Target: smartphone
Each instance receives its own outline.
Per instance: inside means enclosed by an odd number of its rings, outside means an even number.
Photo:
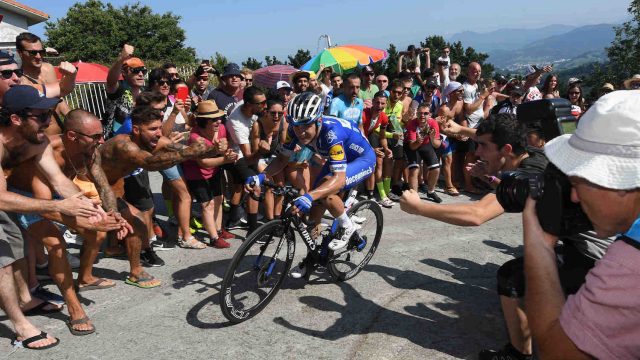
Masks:
[[[203,59],[201,63],[202,64],[208,66],[210,66],[210,60],[206,59]]]
[[[177,89],[176,99],[182,100],[183,104],[186,100],[188,96],[189,91],[188,87],[184,86],[182,86]]]
[[[186,142],[189,140],[190,135],[190,131],[186,131],[181,133],[183,137],[183,141]]]

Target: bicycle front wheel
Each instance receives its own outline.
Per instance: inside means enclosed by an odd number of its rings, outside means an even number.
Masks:
[[[223,314],[230,322],[237,323],[245,321],[259,313],[271,301],[278,291],[291,265],[295,251],[295,235],[291,227],[284,229],[282,220],[273,220],[257,228],[254,233],[249,236],[236,252],[226,272],[221,286],[220,297],[220,306]]]
[[[354,235],[345,249],[338,250],[333,256],[328,265],[329,272],[337,281],[345,281],[350,279],[357,275],[373,256],[381,239],[383,228],[383,216],[381,208],[375,201],[369,200],[365,200],[357,203],[347,212],[352,221],[358,224],[360,228]]]

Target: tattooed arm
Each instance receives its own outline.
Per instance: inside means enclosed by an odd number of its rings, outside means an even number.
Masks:
[[[102,202],[102,206],[105,211],[113,211],[117,212],[117,204],[115,195],[113,192],[102,167],[102,160],[100,152],[96,150],[94,153],[94,157],[93,162],[90,169],[90,173],[93,178],[93,181],[100,196]]]
[[[128,139],[124,139],[115,144],[115,155],[113,161],[127,161],[134,164],[149,171],[156,171],[163,170],[187,160],[200,158],[210,156],[218,152],[218,147],[209,147],[201,142],[197,142],[188,147],[178,144],[171,143],[164,146],[152,154],[139,148],[137,145]]]

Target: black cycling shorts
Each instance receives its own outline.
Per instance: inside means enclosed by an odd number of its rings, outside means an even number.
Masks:
[[[150,185],[148,173],[146,170],[140,168],[124,178],[124,200],[125,200],[136,208],[141,211],[147,211],[154,208],[153,195]]]
[[[249,165],[244,157],[234,163],[224,164],[221,168],[229,172],[232,177],[232,183],[236,185],[243,185],[248,177],[256,175],[258,173],[256,165]]]
[[[408,144],[404,144],[404,149],[408,163],[407,167],[411,168],[414,167],[419,167],[422,160],[424,163],[424,168],[430,169],[439,168],[440,164],[436,152],[431,143],[421,145],[417,150],[412,150]]]
[[[380,138],[379,134],[372,131],[368,136],[367,138],[369,143],[374,149],[377,148],[381,147],[380,142]]]

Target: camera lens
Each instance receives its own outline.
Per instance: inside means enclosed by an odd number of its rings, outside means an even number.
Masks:
[[[532,185],[537,188],[538,176],[530,174],[526,174],[519,172],[512,172],[503,174],[500,185],[496,188],[496,196],[498,201],[507,213],[518,213],[523,211],[527,199],[530,193],[530,189]]]

